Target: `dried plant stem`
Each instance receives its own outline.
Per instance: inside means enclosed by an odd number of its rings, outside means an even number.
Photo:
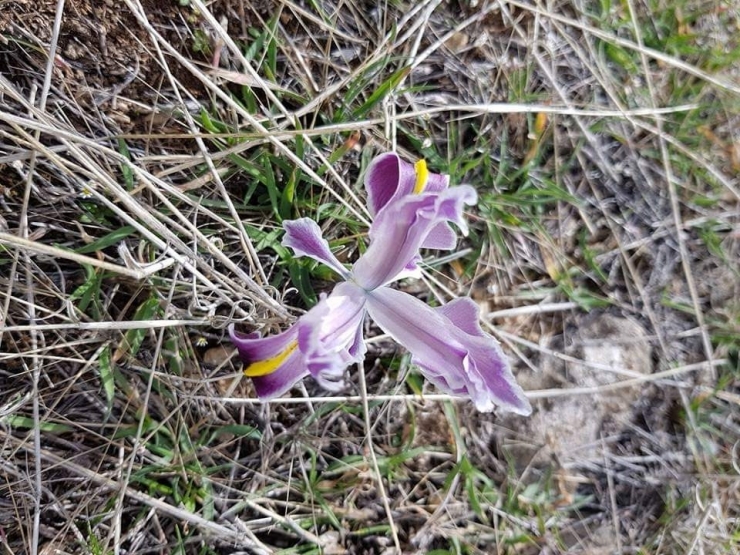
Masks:
[[[659,383],[670,386],[679,387],[689,387],[689,384],[683,384],[664,380],[697,371],[706,371],[710,365],[707,361],[681,366],[658,372],[618,381],[609,384],[587,387],[573,387],[561,389],[530,390],[526,392],[526,397],[532,400],[604,393],[648,383]],[[422,396],[413,394],[395,394],[393,395],[367,395],[312,397],[308,398],[283,398],[271,400],[252,398],[220,397],[219,401],[226,404],[247,405],[283,404],[289,405],[312,403],[362,403],[366,402],[453,401],[464,402],[464,399],[447,394],[431,394]],[[727,359],[713,359],[711,365],[716,368],[728,363]],[[194,395],[192,399],[206,401],[211,398]]]
[[[660,119],[656,119],[656,124],[658,131],[658,139],[666,182],[668,188],[673,219],[682,267],[698,326],[702,331],[702,340],[705,357],[709,364],[712,380],[716,380],[716,372],[711,362],[713,358],[713,349],[705,324],[704,314],[700,304],[695,282],[684,235],[682,231],[683,225],[676,187],[676,181],[663,131],[663,123]],[[634,4],[633,0],[627,0],[640,55],[641,61],[649,92],[650,102],[654,108],[657,104],[655,90],[640,27],[636,19]]]
[[[25,256],[30,257],[30,253],[32,252],[57,258],[70,260],[84,265],[88,265],[117,274],[126,276],[138,280],[143,279],[152,273],[144,270],[137,270],[114,264],[66,250],[34,241],[8,233],[0,232],[0,244],[8,245],[25,251]]]
[[[359,363],[358,368],[361,394],[360,396],[363,408],[364,422],[366,433],[365,439],[377,485],[379,495],[388,519],[388,523],[396,550],[397,554],[400,555],[402,551],[395,522],[383,481],[383,477],[381,473],[375,453],[372,432],[373,427],[370,418],[370,413],[366,380],[363,366]]]
[[[43,487],[42,476],[41,439],[41,427],[39,387],[42,366],[40,357],[36,354],[31,354],[32,374],[32,411],[34,426],[33,430],[34,472],[34,509],[30,551],[31,555],[36,555],[39,551]],[[44,113],[50,88],[54,61],[56,54],[65,0],[57,0],[53,29],[42,90],[39,103],[39,110]],[[26,177],[22,205],[19,234],[23,240],[28,240],[29,233],[28,212],[37,158],[37,153],[34,149],[29,164],[29,168]],[[24,252],[26,282],[28,286],[26,290],[29,324],[34,327],[36,320],[34,289],[35,277],[30,252]],[[39,331],[33,328],[30,331],[32,352],[36,353],[39,345]],[[37,131],[35,139],[38,141],[41,132]]]

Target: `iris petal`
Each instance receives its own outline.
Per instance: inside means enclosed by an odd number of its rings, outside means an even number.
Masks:
[[[391,152],[377,156],[370,164],[365,174],[364,182],[368,195],[368,205],[371,213],[374,217],[393,199],[394,201],[414,193],[417,185],[418,175],[415,165],[402,160],[398,154]],[[449,187],[449,176],[441,174],[426,172],[426,178],[421,189],[425,192],[439,192]]]
[[[365,295],[363,290],[348,281],[337,285],[331,294],[322,298],[318,304],[301,317],[294,326],[280,334],[262,338],[259,333],[241,334],[235,331],[233,325],[229,329],[231,340],[236,346],[245,365],[245,372],[253,381],[259,398],[274,398],[286,392],[298,381],[310,373],[326,390],[337,390],[343,387],[344,370],[351,364],[363,361],[366,350],[362,329],[365,313]]]
[[[454,222],[463,232],[467,232],[467,227],[463,218],[463,208],[465,204],[473,204],[477,198],[473,187],[461,186],[435,194],[414,195],[394,202],[378,214],[373,223],[370,231],[371,243],[368,249],[355,264],[352,271],[355,280],[360,286],[369,291],[398,279],[404,269],[412,268],[419,255],[419,251],[429,241],[439,245],[449,245],[452,238],[439,228],[446,225],[448,221]]]
[[[365,312],[365,298],[364,291],[350,282],[344,282],[337,285],[329,296],[324,298],[299,321],[298,341],[300,350],[305,354],[306,367],[314,378],[326,389],[335,391],[344,387],[343,376],[348,365],[363,361],[366,350],[362,330]]]
[[[297,256],[307,256],[322,263],[336,271],[339,275],[346,279],[349,275],[347,270],[331,251],[328,242],[323,238],[321,230],[317,223],[309,218],[303,218],[295,220],[287,220],[282,223],[286,233],[282,241],[283,246],[291,248]]]
[[[273,336],[263,337],[258,333],[243,334],[235,331],[234,326],[230,325],[229,332],[231,339],[237,348],[241,358],[247,370],[257,364],[280,359],[272,372],[264,375],[251,376],[257,394],[260,398],[269,399],[281,396],[295,384],[309,373],[305,365],[302,353],[294,347],[298,339],[298,327],[294,326],[282,333]]]
[[[515,380],[501,348],[494,338],[482,331],[478,323],[478,312],[474,302],[466,298],[458,299],[438,309],[434,309],[410,295],[388,288],[382,288],[367,293],[367,309],[374,321],[387,333],[411,352],[413,361],[427,378],[444,391],[454,395],[469,396],[478,410],[486,412],[493,410],[494,406],[523,415],[531,414],[531,407],[522,390]]]
[[[422,248],[438,250],[453,250],[457,244],[457,236],[453,229],[446,222],[437,224],[429,233],[422,244]]]
[[[273,373],[285,362],[298,346],[297,341],[293,341],[282,351],[273,357],[263,360],[255,361],[245,368],[244,374],[250,377],[259,377]]]

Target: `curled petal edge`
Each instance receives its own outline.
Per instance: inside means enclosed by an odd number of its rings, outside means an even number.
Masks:
[[[388,288],[382,288],[368,293],[367,307],[370,315],[381,328],[411,352],[413,361],[427,378],[444,391],[451,394],[470,398],[480,412],[490,412],[496,405],[503,410],[523,415],[531,414],[531,406],[522,389],[516,382],[503,352],[495,339],[481,330],[478,320],[478,309],[474,302],[467,298],[460,298],[440,308],[434,309],[410,295]]]

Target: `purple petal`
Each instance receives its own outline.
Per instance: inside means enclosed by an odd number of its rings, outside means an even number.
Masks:
[[[442,306],[435,309],[451,322],[455,326],[459,328],[465,333],[471,335],[476,335],[482,337],[490,337],[480,328],[479,321],[479,308],[473,301],[468,298],[458,298]]]
[[[475,203],[476,194],[473,188],[468,186],[460,186],[435,194],[412,195],[389,205],[378,214],[371,227],[370,232],[371,243],[368,249],[354,265],[352,273],[357,284],[368,291],[396,280],[404,269],[411,267],[419,255],[419,250],[429,242],[439,245],[449,245],[449,237],[440,232],[440,226],[452,221],[466,234],[467,226],[463,216],[463,205]]]
[[[366,350],[363,337],[363,324],[365,312],[365,294],[363,290],[348,281],[337,285],[329,296],[324,298],[299,321],[298,344],[305,357],[306,366],[311,374],[325,389],[334,390],[341,389],[344,385],[343,381],[345,370],[349,365],[363,360]]]
[[[445,221],[444,223],[440,223],[431,230],[420,247],[422,248],[438,250],[453,250],[457,244],[457,235],[449,225]]]
[[[467,396],[473,401],[477,409],[484,412],[491,411],[496,405],[505,410],[524,415],[531,414],[531,407],[520,386],[516,383],[505,356],[496,340],[481,329],[478,322],[478,311],[474,302],[467,298],[460,298],[438,309],[433,309],[418,299],[399,291],[388,288],[380,288],[367,294],[367,309],[370,315],[379,326],[412,353],[412,359],[426,377],[442,390],[455,395]]]
[[[283,246],[291,248],[298,257],[307,256],[316,260],[331,268],[344,278],[348,278],[348,272],[331,251],[328,243],[323,237],[320,228],[317,223],[309,218],[283,221],[283,226],[286,232],[282,242]]]
[[[331,294],[322,298],[319,303],[300,318],[297,324],[280,334],[263,338],[258,333],[244,334],[237,333],[232,325],[228,331],[245,365],[244,371],[253,381],[259,398],[274,398],[283,394],[309,373],[326,389],[335,390],[343,387],[344,371],[350,364],[363,361],[366,350],[363,335],[363,323],[365,312],[365,292],[354,284],[344,282],[337,285]]]
[[[272,372],[258,376],[250,376],[254,384],[257,394],[260,398],[267,399],[279,397],[289,390],[293,385],[308,374],[303,355],[297,347],[298,339],[298,329],[295,325],[284,332],[277,335],[262,338],[259,333],[243,334],[236,332],[232,324],[229,328],[229,334],[232,341],[238,349],[240,357],[245,365],[245,373],[259,364],[269,366],[271,360],[275,368]]]
[[[392,199],[396,200],[414,192],[417,180],[417,173],[414,165],[403,160],[396,153],[390,152],[378,156],[370,164],[366,172],[364,181],[368,194],[368,203],[371,214],[375,217]],[[430,172],[423,192],[438,192],[449,187],[449,176]]]

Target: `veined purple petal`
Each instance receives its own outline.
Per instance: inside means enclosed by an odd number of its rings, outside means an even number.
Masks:
[[[411,195],[390,204],[378,214],[371,227],[370,232],[371,243],[368,249],[353,266],[352,274],[357,284],[368,291],[398,279],[399,274],[406,268],[412,267],[419,254],[419,250],[431,240],[436,245],[449,246],[451,238],[440,231],[440,226],[446,226],[448,222],[453,222],[466,234],[467,226],[463,217],[463,208],[465,204],[473,204],[476,200],[475,190],[468,186],[460,186],[434,194]]]
[[[346,280],[349,273],[331,251],[328,243],[323,237],[320,228],[317,223],[309,218],[301,218],[296,220],[287,220],[283,222],[285,233],[282,243],[283,246],[291,248],[297,256],[307,256],[316,260],[331,268]]]
[[[363,324],[365,312],[365,294],[363,290],[348,281],[337,285],[329,296],[322,299],[314,308],[301,318],[298,325],[298,345],[305,358],[306,368],[322,387],[329,390],[338,390],[344,386],[344,374],[348,365],[363,361],[366,350],[363,335]]]
[[[245,365],[245,373],[250,376],[253,382],[258,396],[264,399],[269,399],[281,396],[295,384],[309,373],[303,359],[303,355],[298,348],[298,329],[296,324],[284,332],[274,336],[262,337],[257,333],[244,334],[236,332],[233,323],[228,330],[232,341],[238,349],[240,357]],[[250,375],[250,369],[257,374],[269,370],[273,371],[260,375]]]
[[[469,397],[480,411],[491,411],[497,405],[503,409],[524,415],[531,414],[531,407],[521,388],[516,382],[504,355],[496,340],[481,329],[478,320],[478,311],[474,302],[467,298],[460,298],[438,309],[433,309],[421,301],[405,293],[385,287],[367,293],[367,310],[375,322],[386,332],[411,352],[413,361],[427,378],[445,392]]]
[[[397,200],[402,197],[413,193],[417,184],[417,172],[414,165],[401,159],[397,153],[389,152],[378,156],[371,162],[366,172],[364,181],[368,194],[368,203],[371,214],[375,216],[386,206],[391,199]],[[450,176],[428,172],[423,192],[439,192],[448,187]]]
[[[431,230],[425,239],[421,247],[422,248],[438,250],[450,250],[454,249],[457,243],[457,235],[449,225],[445,221],[444,223],[440,223]]]
[[[252,379],[259,398],[273,398],[284,394],[298,381],[310,373],[325,389],[338,390],[343,386],[344,371],[350,364],[363,361],[366,350],[363,335],[363,322],[365,314],[365,291],[350,282],[344,282],[337,285],[331,294],[322,298],[318,304],[301,317],[297,323],[283,333],[262,338],[259,333],[241,334],[235,331],[233,325],[229,329],[230,338],[236,346],[245,365],[244,373]]]

